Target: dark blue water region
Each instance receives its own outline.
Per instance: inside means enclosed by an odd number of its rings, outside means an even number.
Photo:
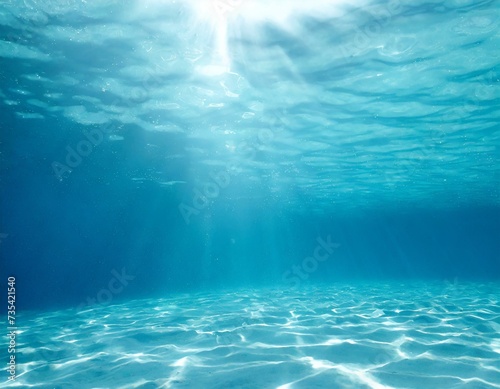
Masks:
[[[111,185],[87,185],[83,182],[68,181],[62,184],[46,185],[44,177],[24,177],[1,189],[1,231],[3,236],[0,248],[2,258],[1,279],[6,280],[8,275],[16,276],[18,309],[39,309],[86,304],[93,299],[105,301],[161,295],[171,292],[229,287],[266,285],[287,288],[299,287],[312,282],[331,282],[357,280],[409,279],[462,280],[500,280],[500,208],[465,208],[452,210],[406,209],[394,207],[376,210],[360,208],[344,213],[331,211],[319,216],[277,206],[240,201],[219,201],[186,224],[177,207],[184,197],[179,191],[166,191],[147,185],[136,187],[124,182]]]

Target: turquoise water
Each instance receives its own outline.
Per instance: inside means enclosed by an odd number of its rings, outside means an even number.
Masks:
[[[437,1],[285,1],[217,0],[211,1],[23,0],[0,4],[0,281],[6,290],[8,277],[15,277],[16,381],[5,368],[1,382],[10,387],[57,388],[499,388],[500,200],[500,1],[457,0]],[[10,360],[6,342],[1,360]]]
[[[28,387],[83,388],[344,388],[497,388],[500,381],[500,314],[498,285],[473,283],[389,284],[357,284],[313,287],[291,292],[267,288],[209,293],[182,294],[174,297],[137,300],[125,303],[82,310],[71,309],[35,315],[23,319],[29,329],[21,334],[23,342],[20,358],[29,362],[20,365],[20,381]]]

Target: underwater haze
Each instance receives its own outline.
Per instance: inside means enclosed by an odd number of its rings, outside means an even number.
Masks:
[[[2,385],[15,388],[308,388],[500,388],[500,0],[375,1],[152,0],[140,1],[102,0],[7,0],[0,3],[0,280],[5,334],[2,350]]]

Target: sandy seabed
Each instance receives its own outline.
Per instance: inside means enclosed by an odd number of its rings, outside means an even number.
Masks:
[[[500,388],[500,285],[495,283],[429,283],[409,284],[381,283],[343,284],[308,286],[301,289],[247,289],[176,295],[163,298],[135,300],[107,306],[97,305],[80,310],[70,309],[53,312],[26,312],[18,317],[17,380],[7,387],[68,389],[107,388],[277,388],[281,389],[350,388]]]

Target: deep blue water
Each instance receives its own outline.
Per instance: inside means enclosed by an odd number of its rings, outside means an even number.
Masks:
[[[0,285],[7,285],[7,276],[16,277],[16,304],[19,332],[18,387],[212,387],[280,388],[345,387],[437,387],[498,388],[500,250],[500,2],[463,0],[433,1],[285,2],[236,1],[122,1],[24,0],[0,4]],[[278,361],[280,347],[300,347],[299,354],[284,352],[291,367],[254,373],[250,367]],[[442,374],[428,369],[427,360],[455,360],[460,354],[472,372],[457,364]],[[117,361],[148,349],[157,365],[133,367]],[[477,336],[443,351],[437,346],[469,331]],[[93,350],[94,334],[111,329],[113,335]],[[105,373],[91,367],[104,362],[116,367]],[[55,339],[73,339],[55,344],[53,332],[68,327]],[[373,334],[388,325],[383,341]],[[349,360],[336,360],[337,353],[349,355]],[[230,316],[230,324],[214,318]],[[348,350],[328,348],[342,343]],[[151,319],[149,331],[141,316]],[[266,383],[255,376],[271,375]],[[176,368],[158,374],[166,365]],[[421,333],[409,333],[422,324]],[[243,364],[233,372],[231,363]]]

